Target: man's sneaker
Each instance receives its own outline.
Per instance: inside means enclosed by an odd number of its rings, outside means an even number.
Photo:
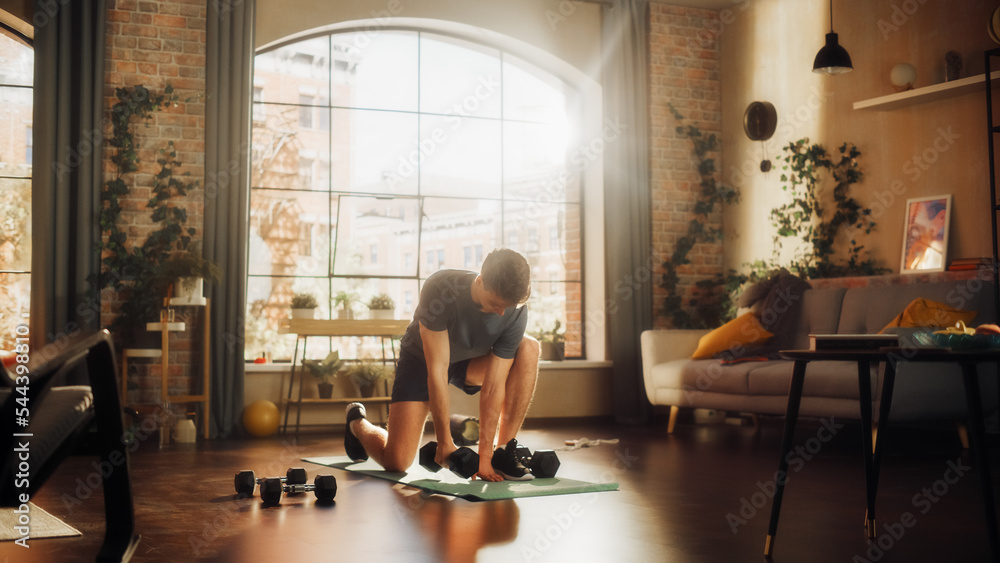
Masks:
[[[361,442],[353,433],[351,429],[351,424],[354,420],[366,418],[366,411],[363,404],[355,402],[346,406],[346,426],[344,438],[344,445],[348,457],[354,461],[366,461],[369,457]]]
[[[492,464],[493,468],[502,475],[506,480],[521,481],[530,480],[534,478],[526,467],[521,462],[520,458],[517,452],[517,443],[515,439],[511,439],[506,445],[496,449],[493,455]]]

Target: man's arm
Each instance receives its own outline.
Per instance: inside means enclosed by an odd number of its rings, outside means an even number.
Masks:
[[[478,476],[486,481],[502,481],[504,477],[494,472],[491,461],[494,449],[494,442],[499,424],[499,420],[504,401],[506,381],[514,359],[504,359],[491,354],[482,386],[480,400],[480,427],[479,446],[480,466]]]
[[[447,467],[447,458],[456,448],[450,432],[450,410],[448,384],[448,370],[450,359],[450,347],[447,330],[439,331],[431,331],[421,323],[419,327],[428,375],[429,406],[435,430],[438,447],[435,459],[438,464]]]

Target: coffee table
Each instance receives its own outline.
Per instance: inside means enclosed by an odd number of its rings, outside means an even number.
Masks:
[[[769,557],[773,550],[780,510],[793,442],[806,369],[810,361],[852,361],[858,364],[859,395],[867,500],[867,513],[865,519],[868,537],[875,538],[875,505],[882,454],[886,440],[896,367],[901,362],[939,362],[956,363],[961,367],[968,407],[971,444],[979,475],[988,536],[994,560],[1000,561],[1000,540],[998,536],[992,484],[985,442],[983,417],[976,364],[984,362],[1000,362],[1000,349],[954,350],[943,348],[881,348],[870,350],[789,350],[779,352],[782,358],[795,361],[789,391],[784,432],[778,467],[778,475],[764,551],[764,555]],[[874,362],[885,362],[885,370],[879,407],[879,436],[873,449],[870,365]]]

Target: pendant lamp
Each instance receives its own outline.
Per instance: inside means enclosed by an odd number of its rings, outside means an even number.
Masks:
[[[838,74],[842,74],[853,70],[851,58],[846,49],[839,45],[838,34],[833,31],[833,17],[832,0],[830,0],[830,16],[831,32],[826,34],[826,44],[817,54],[814,60],[813,72],[829,74],[833,75]]]

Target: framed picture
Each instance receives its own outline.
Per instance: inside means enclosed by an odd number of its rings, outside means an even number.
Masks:
[[[900,273],[944,271],[946,267],[946,256],[948,240],[952,194],[922,198],[907,199]]]

